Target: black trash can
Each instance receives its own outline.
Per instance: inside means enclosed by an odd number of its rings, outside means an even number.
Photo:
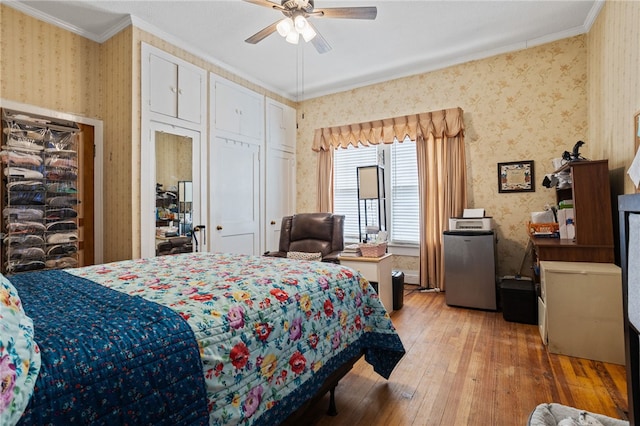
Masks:
[[[530,324],[538,324],[537,297],[534,284],[531,280],[507,279],[502,279],[501,284],[501,293],[503,316],[506,321]]]
[[[404,273],[401,271],[392,271],[392,276],[393,298],[393,310],[399,310],[403,307],[404,285]]]

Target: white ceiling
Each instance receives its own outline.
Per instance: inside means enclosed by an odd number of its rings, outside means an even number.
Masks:
[[[424,72],[471,60],[541,44],[587,32],[601,8],[603,0],[489,1],[427,0],[343,1],[316,0],[316,8],[355,6],[377,6],[378,12],[376,20],[311,18],[316,28],[333,48],[327,54],[318,54],[311,44],[291,45],[275,33],[254,46],[243,41],[259,30],[282,18],[280,12],[239,0],[217,0],[201,1],[179,0],[113,1],[80,0],[68,1],[49,0],[45,1],[2,0],[10,6],[98,42],[103,42],[131,23],[234,73],[294,101],[306,99],[400,77]]]

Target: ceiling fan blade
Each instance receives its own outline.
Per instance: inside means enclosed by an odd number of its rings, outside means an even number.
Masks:
[[[279,4],[274,3],[268,0],[243,0],[246,2],[254,4],[259,6],[280,10],[285,10],[285,8]]]
[[[276,27],[279,21],[277,21],[264,28],[245,40],[246,43],[255,44],[259,42],[276,31]]]
[[[316,28],[308,20],[308,25],[316,32],[316,36],[311,40],[311,42],[319,53],[322,54],[327,52],[331,50],[331,46],[328,43]]]
[[[333,8],[315,9],[310,15],[317,17],[333,18],[356,19],[365,19],[374,20],[377,15],[377,8],[374,6],[370,7],[345,7]]]

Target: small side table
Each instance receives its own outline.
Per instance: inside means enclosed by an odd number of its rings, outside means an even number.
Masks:
[[[341,265],[349,267],[356,270],[366,279],[370,282],[378,282],[378,291],[379,297],[386,310],[390,313],[393,312],[393,299],[392,276],[392,254],[386,254],[381,257],[354,257],[340,256],[339,260]]]

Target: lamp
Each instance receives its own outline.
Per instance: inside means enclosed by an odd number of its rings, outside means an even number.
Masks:
[[[302,35],[303,39],[308,42],[314,38],[317,34],[316,32],[306,19],[304,15],[298,12],[294,12],[293,18],[289,17],[285,18],[278,23],[276,27],[279,34],[286,39],[286,41],[293,44],[297,44],[299,40],[299,36]]]
[[[366,242],[370,240],[369,235],[381,234],[386,228],[386,203],[384,183],[384,175],[382,167],[377,165],[371,166],[363,166],[357,167],[358,191],[358,210],[359,238],[361,242]],[[361,211],[361,204],[363,208]]]

